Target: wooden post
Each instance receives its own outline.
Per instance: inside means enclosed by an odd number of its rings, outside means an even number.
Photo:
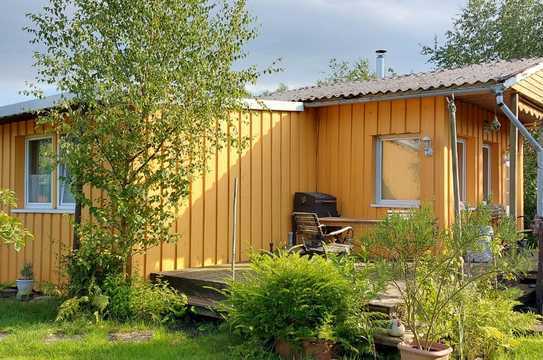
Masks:
[[[538,313],[543,314],[543,217],[537,215],[532,226],[534,233],[538,240],[539,249],[538,250],[538,270],[536,282],[536,308]]]
[[[514,219],[516,224],[517,218],[517,166],[518,144],[518,130],[516,126],[510,121],[509,147],[509,160],[510,164],[509,175],[509,215]],[[518,119],[518,94],[514,94],[512,97],[512,106],[511,110],[515,115]]]
[[[543,152],[538,150],[537,155],[537,213],[535,218],[533,227],[534,233],[538,240],[538,269],[536,283],[536,303],[537,311],[541,314],[543,314]],[[539,139],[543,139],[543,125],[540,125],[539,134]]]
[[[454,199],[455,221],[459,224],[461,224],[460,203],[459,175],[458,166],[457,134],[456,119],[456,106],[454,100],[454,93],[451,99],[447,98],[449,114],[450,126],[450,137],[452,156],[453,191]]]
[[[234,177],[233,182],[233,200],[232,204],[233,208],[232,227],[232,244],[231,267],[232,277],[235,281],[235,266],[237,254],[237,177]]]

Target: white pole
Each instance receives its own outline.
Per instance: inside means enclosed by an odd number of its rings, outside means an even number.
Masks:
[[[237,177],[234,177],[233,182],[233,192],[232,211],[233,215],[232,220],[232,238],[231,261],[231,265],[232,277],[235,281],[235,266],[237,254],[236,248],[237,250]]]

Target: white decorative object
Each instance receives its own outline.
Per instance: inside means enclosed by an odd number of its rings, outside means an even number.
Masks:
[[[402,337],[405,333],[405,327],[401,322],[399,319],[391,319],[389,325],[388,329],[388,333],[390,336],[397,337]]]

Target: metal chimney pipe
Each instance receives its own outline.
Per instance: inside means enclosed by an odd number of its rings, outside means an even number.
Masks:
[[[379,79],[384,79],[385,77],[385,55],[387,51],[383,49],[378,49],[380,50],[376,50],[376,74]]]

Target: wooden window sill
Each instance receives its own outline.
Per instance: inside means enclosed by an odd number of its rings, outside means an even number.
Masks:
[[[34,213],[53,214],[74,214],[75,210],[73,209],[59,209],[49,208],[51,209],[45,208],[22,208],[20,209],[13,209],[12,208],[11,213],[17,214],[30,213]]]

